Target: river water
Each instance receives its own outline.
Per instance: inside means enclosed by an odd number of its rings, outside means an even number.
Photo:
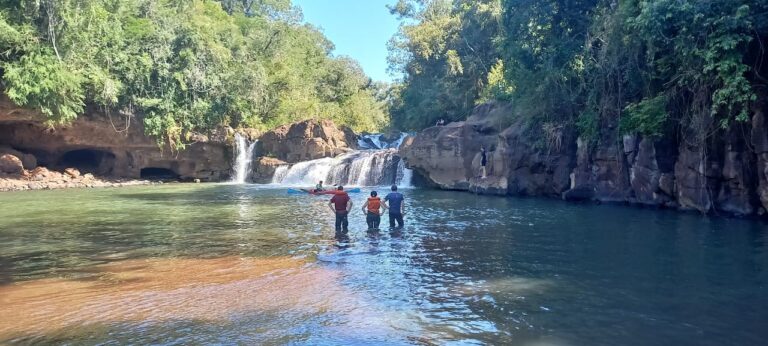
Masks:
[[[365,195],[355,194],[349,243],[336,243],[325,197],[286,194],[283,188],[252,185],[216,185],[210,184],[92,190],[47,191],[0,194],[0,344],[56,343],[87,344],[377,344],[656,345],[764,345],[768,337],[768,232],[761,222],[611,206],[575,205],[552,200],[501,198],[446,191],[406,190],[408,213],[403,231],[368,233],[359,207]]]

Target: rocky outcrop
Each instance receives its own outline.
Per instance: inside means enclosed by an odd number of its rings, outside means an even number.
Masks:
[[[52,128],[44,122],[42,117],[34,111],[16,106],[5,97],[0,102],[0,153],[10,153],[22,160],[26,169],[32,169],[39,165],[55,170],[75,168],[83,173],[122,178],[137,178],[172,177],[184,180],[221,181],[230,177],[232,150],[225,131],[208,135],[192,135],[186,150],[176,151],[169,147],[158,147],[156,140],[144,134],[143,126],[136,118],[117,114],[105,114],[95,111],[90,111],[69,125]]]
[[[251,174],[248,180],[257,183],[271,183],[275,173],[279,166],[286,166],[289,164],[284,161],[278,159],[267,157],[259,157],[253,164]]]
[[[496,104],[490,104],[478,107],[474,115],[465,121],[450,123],[444,126],[438,126],[427,128],[416,136],[405,140],[400,149],[401,154],[410,167],[429,181],[442,189],[463,190],[469,190],[471,179],[480,175],[480,150],[482,146],[486,147],[489,153],[487,171],[489,175],[500,174],[505,171],[504,161],[495,159],[491,155],[498,143],[500,131],[494,122],[503,114],[509,110],[502,105]]]
[[[765,113],[765,105],[755,104],[751,124],[736,124],[708,139],[704,145],[697,145],[671,134],[662,138],[646,138],[636,135],[618,137],[617,124],[604,124],[596,140],[589,142],[576,137],[569,131],[551,124],[537,124],[539,129],[520,121],[505,125],[501,119],[516,119],[509,105],[494,103],[477,107],[467,121],[429,128],[404,142],[400,152],[408,166],[429,183],[442,189],[465,190],[477,193],[503,195],[549,196],[572,201],[595,201],[632,204],[735,215],[765,215],[768,207],[768,120]],[[478,178],[480,167],[479,152],[482,145],[488,148],[488,178]]]
[[[271,131],[265,133],[260,137],[257,150],[260,156],[264,156],[276,158],[286,162],[293,163],[327,157],[332,157],[349,151],[356,148],[357,137],[352,130],[345,127],[339,128],[330,120],[307,120],[300,122],[281,126]]]

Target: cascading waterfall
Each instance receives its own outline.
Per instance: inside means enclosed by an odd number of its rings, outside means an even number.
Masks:
[[[232,183],[242,184],[246,183],[247,178],[250,171],[254,152],[258,139],[250,144],[246,137],[236,132],[235,137],[235,157],[236,159],[233,168],[233,176]]]
[[[355,151],[333,158],[326,158],[302,162],[289,166],[280,166],[276,170],[271,183],[277,184],[311,186],[322,180],[327,185],[377,186],[395,184],[406,187],[411,185],[412,170],[406,168],[404,163],[399,156],[397,149],[406,135],[404,134],[389,143],[383,140],[382,135],[372,135],[363,137],[360,142],[369,144],[361,147],[372,149]]]

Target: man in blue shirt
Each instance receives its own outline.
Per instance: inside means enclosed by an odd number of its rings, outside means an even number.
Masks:
[[[391,188],[392,192],[387,195],[384,199],[384,204],[385,208],[389,210],[389,219],[390,227],[393,228],[395,227],[395,222],[397,222],[398,228],[402,228],[404,223],[403,219],[404,211],[404,197],[401,193],[397,192],[397,186],[393,184]]]

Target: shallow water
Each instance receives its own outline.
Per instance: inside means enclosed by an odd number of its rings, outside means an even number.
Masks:
[[[326,197],[286,194],[283,188],[249,185],[172,185],[118,189],[0,193],[0,343],[143,344],[422,344],[617,345],[764,345],[768,332],[768,232],[761,222],[611,206],[577,205],[549,200],[487,197],[455,192],[406,190],[409,213],[404,231],[367,233],[360,207],[364,194],[355,195],[350,244],[336,243]]]

